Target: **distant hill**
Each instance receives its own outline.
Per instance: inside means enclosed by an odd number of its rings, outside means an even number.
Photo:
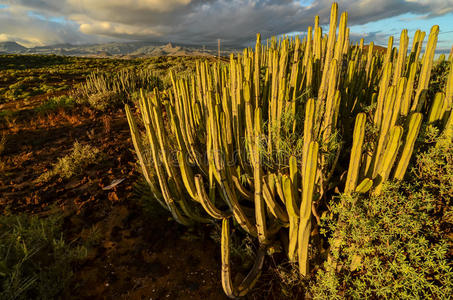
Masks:
[[[15,42],[7,41],[5,42],[0,42],[0,53],[21,53],[29,49]]]
[[[382,46],[376,45],[374,45],[373,48],[373,53],[379,52],[384,53],[387,51],[387,48]],[[364,52],[368,52],[369,45],[364,45]]]
[[[105,57],[122,57],[126,58],[131,57],[160,56],[181,56],[179,55],[192,56],[217,55],[217,47],[207,47],[190,45],[167,43],[137,42],[116,42],[101,44],[75,45],[67,44],[62,44],[46,46],[40,46],[31,48],[27,48],[15,42],[0,42],[0,53],[23,54],[52,54],[74,56]],[[230,48],[222,48],[221,54],[226,55],[237,50]]]

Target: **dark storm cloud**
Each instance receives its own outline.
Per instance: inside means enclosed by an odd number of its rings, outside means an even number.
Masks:
[[[86,40],[102,37],[133,40],[168,40],[182,43],[205,44],[215,43],[219,37],[227,45],[241,46],[253,40],[257,32],[261,32],[264,38],[295,31],[303,31],[312,24],[315,15],[320,15],[321,23],[327,24],[332,1],[314,1],[311,5],[305,6],[298,1],[285,0],[136,0],[10,0],[0,2],[10,6],[5,10],[30,10],[48,17],[63,17],[71,21],[65,33],[75,32],[80,36],[62,36],[60,32],[45,27],[49,35],[56,35],[65,40],[83,37]],[[409,12],[427,17],[441,15],[451,12],[453,8],[453,0],[415,1],[393,0],[367,1],[349,0],[339,2],[340,11],[349,11],[349,25],[360,24],[400,15]],[[37,20],[32,16],[28,16],[27,21],[31,23]],[[0,9],[0,26],[4,19]]]

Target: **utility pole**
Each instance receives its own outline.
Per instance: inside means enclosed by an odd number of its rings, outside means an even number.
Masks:
[[[218,60],[220,63],[220,39],[218,39]]]

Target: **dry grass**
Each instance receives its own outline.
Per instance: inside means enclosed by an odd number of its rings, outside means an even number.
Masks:
[[[69,178],[76,175],[80,174],[88,165],[99,163],[102,159],[101,151],[97,148],[89,145],[82,145],[75,141],[72,151],[67,155],[61,158],[53,165],[52,169],[42,174],[37,180],[39,182],[46,182],[53,178],[57,177],[62,178]]]

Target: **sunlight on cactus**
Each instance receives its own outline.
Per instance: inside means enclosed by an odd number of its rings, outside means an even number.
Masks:
[[[323,245],[313,242],[313,236],[319,234],[320,214],[329,214],[328,202],[340,193],[350,195],[371,193],[375,198],[381,194],[386,183],[392,180],[403,180],[411,159],[422,124],[428,123],[441,129],[451,120],[453,75],[451,70],[446,84],[432,99],[428,93],[439,29],[437,25],[432,27],[424,54],[420,57],[425,33],[417,30],[408,56],[409,40],[407,30],[402,30],[398,50],[393,50],[393,36],[389,40],[387,53],[374,52],[372,43],[365,51],[363,39],[354,45],[350,42],[346,11],[342,13],[338,24],[338,5],[334,3],[331,9],[329,33],[324,35],[317,16],[302,41],[299,37],[272,38],[263,43],[258,33],[255,49],[248,48],[230,58],[230,63],[198,61],[194,75],[181,77],[171,72],[172,87],[165,91],[154,90],[151,94],[142,93],[137,106],[145,134],[143,138],[135,114],[135,109],[126,104],[126,111],[136,152],[145,178],[153,190],[157,189],[149,174],[155,174],[163,198],[157,199],[169,210],[176,221],[187,226],[197,222],[211,222],[216,219],[222,220],[222,285],[227,296],[232,298],[245,295],[256,283],[261,272],[266,251],[281,242],[290,262],[297,262],[301,276],[310,276],[312,269],[309,248],[318,248],[318,252],[339,251],[343,237],[335,236],[330,248],[322,250]],[[232,266],[229,258],[230,228],[234,221],[243,231],[259,240],[255,264],[240,283],[232,280]],[[153,165],[148,167],[143,157],[150,148]],[[328,262],[338,268],[336,259],[330,256]]]

